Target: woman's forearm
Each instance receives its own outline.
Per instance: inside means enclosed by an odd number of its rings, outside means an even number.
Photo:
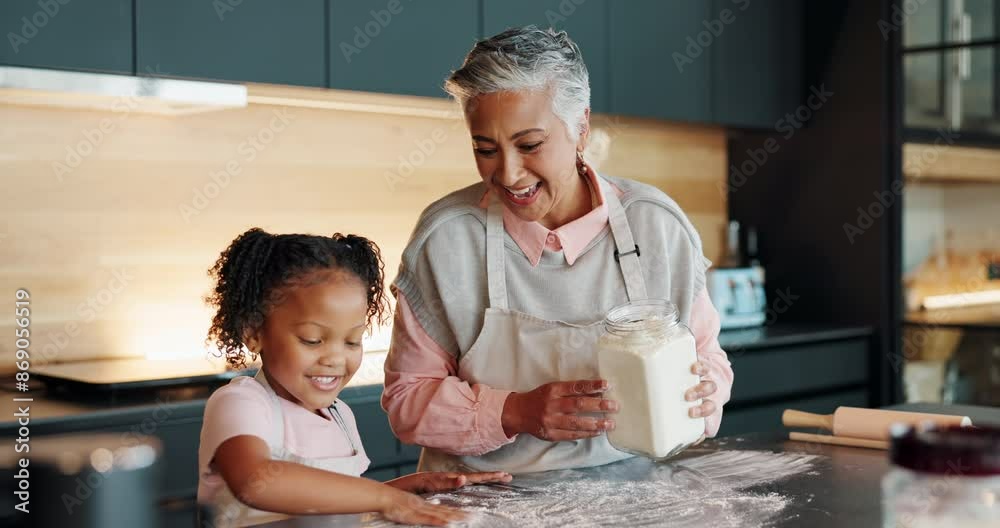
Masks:
[[[495,389],[484,385],[473,385],[457,377],[457,359],[445,351],[425,332],[403,296],[399,294],[393,328],[393,340],[385,365],[385,386],[381,404],[386,411],[395,434],[404,443],[436,448],[457,455],[479,455],[496,449],[510,442],[501,425],[501,416],[508,391]]]

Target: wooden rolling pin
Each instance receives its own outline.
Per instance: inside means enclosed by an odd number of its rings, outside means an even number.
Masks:
[[[969,417],[959,416],[847,407],[838,407],[833,415],[821,415],[792,410],[785,410],[782,416],[782,422],[787,427],[815,427],[830,431],[837,437],[842,437],[885,441],[890,438],[889,430],[892,423],[904,423],[915,425],[930,421],[942,426],[956,425],[967,426],[973,425]]]
[[[874,440],[829,435],[811,434],[798,432],[790,432],[788,437],[792,440],[797,441],[856,447],[861,447],[877,449],[889,449],[889,441]]]

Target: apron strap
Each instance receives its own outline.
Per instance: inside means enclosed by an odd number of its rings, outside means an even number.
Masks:
[[[640,248],[635,244],[632,232],[623,207],[619,198],[608,182],[598,176],[608,209],[610,227],[616,246],[614,257],[621,269],[629,300],[634,301],[648,299],[640,261]]]
[[[616,248],[614,256],[621,270],[629,300],[634,301],[647,299],[646,288],[639,259],[641,249],[636,245],[623,207],[617,195],[605,179],[599,178],[608,209],[609,223]],[[507,309],[508,303],[505,268],[503,206],[495,196],[491,200],[487,211],[486,228],[486,261],[490,308]]]
[[[497,198],[493,196],[488,207],[486,219],[486,267],[490,307],[507,310],[508,306],[505,265],[505,231],[503,223],[503,206]]]
[[[272,435],[275,442],[275,446],[280,449],[284,449],[284,430],[283,415],[278,397],[268,382],[264,374],[263,367],[259,367],[257,374],[253,378],[263,386],[269,395],[269,399],[272,405],[272,415],[275,419],[273,424]]]

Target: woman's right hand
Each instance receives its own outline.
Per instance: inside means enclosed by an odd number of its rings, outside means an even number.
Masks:
[[[384,486],[383,495],[380,501],[381,507],[379,512],[388,520],[402,524],[442,526],[466,519],[467,513],[451,507],[431,503],[417,495],[388,486]]]
[[[508,438],[520,433],[527,433],[546,441],[564,441],[595,437],[615,428],[614,419],[580,416],[585,413],[613,413],[619,411],[617,402],[601,398],[602,393],[608,390],[608,381],[598,379],[548,383],[526,393],[511,393],[506,399],[502,414],[502,425]]]

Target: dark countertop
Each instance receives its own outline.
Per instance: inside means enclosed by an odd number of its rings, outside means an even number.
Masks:
[[[789,441],[783,433],[755,434],[709,440],[665,464],[637,458],[596,468],[542,473],[517,477],[512,484],[527,489],[505,490],[477,487],[444,495],[440,502],[475,509],[491,509],[496,511],[469,524],[486,528],[530,526],[561,527],[587,516],[587,526],[690,526],[720,528],[734,526],[808,527],[812,528],[873,527],[882,525],[881,482],[889,467],[887,451]],[[295,517],[259,525],[263,528],[341,528],[390,526],[370,515]],[[767,478],[745,464],[735,463],[729,466],[717,463],[743,456],[768,456],[737,451],[777,453],[791,464],[806,463],[806,467],[783,478]],[[589,503],[574,504],[572,498],[558,497],[558,488],[588,491],[587,485],[597,486],[600,481],[610,481],[636,502],[620,498],[603,501],[590,512],[581,512]],[[901,410],[968,414],[975,423],[1000,423],[1000,408],[919,404],[894,406]],[[676,497],[643,496],[642,482],[657,482],[675,491]]]
[[[658,464],[640,457],[601,467],[527,475],[517,478],[510,484],[529,489],[503,492],[480,486],[448,494],[444,504],[459,505],[471,510],[488,509],[496,512],[468,524],[472,527],[558,527],[578,525],[586,518],[586,525],[596,527],[681,526],[718,528],[744,526],[839,528],[846,526],[873,527],[881,524],[880,489],[881,479],[888,469],[885,451],[792,442],[773,434],[755,434],[707,441],[667,463]],[[739,468],[714,467],[711,472],[700,468],[708,457],[756,456],[755,451],[765,451],[789,458],[794,454],[816,457],[809,465],[793,476],[758,482]],[[259,525],[263,528],[345,528],[390,526],[370,514],[290,518]],[[609,493],[595,505],[569,497],[565,490],[582,489],[584,498],[591,498],[587,485],[620,489],[628,498]],[[673,491],[665,495],[642,488],[644,482],[655,482]],[[732,485],[745,479],[750,481],[748,486]]]
[[[719,341],[723,349],[728,352],[778,346],[784,346],[847,339],[868,337],[872,335],[871,327],[821,324],[777,323],[772,325],[742,329],[733,329],[720,332]]]

